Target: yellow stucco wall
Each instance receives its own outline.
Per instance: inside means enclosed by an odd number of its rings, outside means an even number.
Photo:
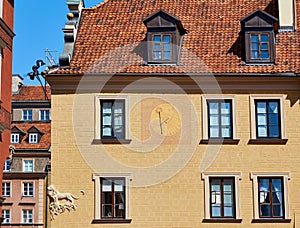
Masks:
[[[123,94],[122,98],[126,97],[126,119],[129,126],[127,137],[132,140],[130,144],[110,144],[104,145],[92,143],[96,135],[97,109],[99,94],[52,94],[52,111],[51,182],[62,192],[69,192],[78,196],[80,190],[84,190],[86,194],[74,202],[78,205],[77,211],[65,212],[57,217],[50,223],[51,227],[103,227],[180,228],[215,227],[300,227],[300,158],[299,154],[300,116],[299,102],[295,93],[284,94],[284,114],[286,137],[289,141],[284,145],[249,145],[250,133],[250,94],[235,94],[235,108],[237,136],[240,141],[235,145],[213,145],[199,144],[203,134],[202,129],[202,95],[196,94],[191,95],[139,94]],[[204,213],[204,182],[201,178],[202,171],[211,172],[241,172],[242,176],[240,183],[240,205],[241,223],[203,223]],[[288,182],[289,211],[291,223],[252,223],[253,215],[253,190],[249,172],[290,172],[291,178]],[[129,173],[133,175],[130,184],[129,208],[129,217],[133,221],[128,224],[92,224],[94,217],[94,183],[92,177],[93,173]],[[161,134],[154,116],[153,111],[163,100],[174,104],[176,110],[182,121],[178,126],[174,122],[171,127],[179,130],[171,131],[167,137]],[[116,94],[104,94],[99,97],[117,98]],[[151,138],[151,129],[155,138]],[[153,139],[150,143],[147,139]]]

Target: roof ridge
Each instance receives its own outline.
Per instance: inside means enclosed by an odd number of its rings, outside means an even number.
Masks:
[[[103,0],[103,1],[91,7],[87,8],[83,8],[83,10],[93,10],[100,7],[105,4],[109,1],[111,0]]]

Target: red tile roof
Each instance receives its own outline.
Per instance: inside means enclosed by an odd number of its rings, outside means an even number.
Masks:
[[[14,146],[18,149],[46,149],[50,148],[51,142],[51,123],[49,122],[30,122],[32,123],[27,122],[24,122],[20,123],[14,123],[13,122],[12,127],[16,126],[17,127],[26,133],[19,144],[11,144]],[[35,144],[33,143],[28,143],[28,130],[33,126],[43,133],[44,133],[41,137],[41,138],[40,142]]]
[[[45,100],[45,97],[44,92],[42,86],[23,86],[19,89],[21,90],[17,93],[12,95],[12,100]],[[49,100],[51,95],[50,92],[50,87],[48,86],[46,86],[47,96],[47,97]]]
[[[128,1],[108,0],[90,9],[83,9],[72,60],[69,67],[62,68],[52,74],[110,73],[198,73],[202,72],[223,73],[269,73],[300,72],[300,32],[284,32],[276,35],[276,61],[274,65],[267,65],[253,66],[243,64],[242,59],[241,45],[242,41],[239,34],[241,30],[240,19],[259,8],[278,18],[277,0],[211,0],[207,1],[201,0],[132,0]],[[181,66],[151,66],[143,65],[142,57],[138,55],[138,50],[145,38],[146,28],[142,20],[160,9],[162,9],[180,19],[184,28],[188,31],[183,40],[181,62]],[[296,1],[297,13],[298,24],[300,24],[300,1]]]

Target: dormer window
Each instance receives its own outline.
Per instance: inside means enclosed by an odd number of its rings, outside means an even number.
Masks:
[[[12,126],[11,133],[11,143],[14,144],[21,143],[22,140],[25,134],[25,132],[16,126],[14,126],[13,128]]]
[[[181,23],[180,19],[177,18],[162,10],[159,10],[145,19],[143,21],[147,28],[147,49],[146,53],[144,57],[145,61],[149,64],[178,64],[180,56],[181,50],[181,45],[183,36],[186,32]]]
[[[252,63],[257,64],[255,63],[262,64],[267,63],[267,64],[275,62],[275,30],[277,23],[277,19],[271,15],[259,9],[258,9],[241,20],[243,36],[244,36],[244,58],[245,62],[250,64]]]
[[[39,130],[39,129],[34,126],[32,126],[28,131],[28,143],[37,143],[39,142],[41,138],[44,133]]]

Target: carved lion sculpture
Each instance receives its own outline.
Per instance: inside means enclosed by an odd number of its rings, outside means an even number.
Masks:
[[[53,185],[51,185],[47,187],[48,192],[48,196],[52,198],[54,202],[54,203],[59,204],[59,200],[66,200],[70,202],[72,204],[74,204],[74,199],[77,200],[80,198],[75,196],[70,193],[62,193],[57,190]],[[83,195],[86,193],[82,190],[80,190],[80,193]]]

